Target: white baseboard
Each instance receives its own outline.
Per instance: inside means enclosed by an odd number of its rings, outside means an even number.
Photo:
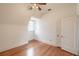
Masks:
[[[57,46],[56,44],[52,43],[48,42],[50,41],[39,39],[37,39],[37,40],[42,42],[48,44],[48,45]]]
[[[11,46],[11,47],[5,49],[1,49],[0,52],[1,52],[12,49],[16,47],[22,46],[23,45],[28,44],[28,41],[24,42],[23,42],[15,46]]]
[[[73,54],[78,55],[77,51],[73,49],[72,51],[72,48],[68,48],[62,47],[62,49],[67,51]]]

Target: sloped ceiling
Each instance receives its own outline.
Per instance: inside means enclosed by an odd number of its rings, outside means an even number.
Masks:
[[[14,4],[14,3],[9,4],[11,3],[7,4],[9,3],[3,4],[5,3],[0,3],[0,24],[11,24],[20,25],[27,24],[27,23],[30,19],[31,16],[39,17],[43,16],[48,13],[50,12],[47,12],[48,7],[49,8],[52,8],[52,11],[55,12],[55,9],[61,9],[61,7],[63,7],[67,5],[70,5],[68,4],[56,4],[50,3],[52,4],[48,4],[45,6],[41,6],[42,10],[43,11],[33,10],[29,10],[28,8],[29,4],[27,3],[18,3]]]
[[[41,12],[33,10],[28,10],[28,4],[12,4],[8,3],[10,4],[0,4],[0,24],[24,24],[28,21],[31,16],[33,16],[40,17],[44,12],[45,14],[45,11],[41,11]]]

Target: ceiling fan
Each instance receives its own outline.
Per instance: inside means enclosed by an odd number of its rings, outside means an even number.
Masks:
[[[31,6],[29,8],[30,10],[35,9],[39,10],[40,11],[43,9],[39,6],[44,6],[48,4],[46,3],[31,3]],[[48,11],[52,10],[50,9],[49,7]]]

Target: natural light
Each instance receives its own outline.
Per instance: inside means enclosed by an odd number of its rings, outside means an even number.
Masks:
[[[35,31],[36,25],[36,20],[31,18],[31,19],[28,24],[28,31],[33,32]]]
[[[29,48],[27,51],[27,56],[34,56],[34,48]]]

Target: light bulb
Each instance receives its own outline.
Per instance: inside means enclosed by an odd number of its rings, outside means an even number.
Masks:
[[[33,5],[36,6],[36,4]]]
[[[38,7],[39,6],[35,7],[38,8]]]
[[[32,8],[35,8],[33,5]]]

